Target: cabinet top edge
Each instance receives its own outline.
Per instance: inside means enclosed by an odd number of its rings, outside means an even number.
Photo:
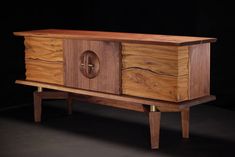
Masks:
[[[30,31],[14,32],[13,34],[17,36],[23,36],[28,37],[26,36],[39,37],[55,38],[70,39],[74,39],[95,40],[109,41],[126,42],[135,43],[152,44],[166,45],[179,46],[184,46],[197,44],[206,43],[216,42],[216,38],[199,37],[185,36],[164,35],[152,34],[140,34],[134,33],[112,32],[91,31],[83,30],[73,30],[53,29],[46,29],[42,30],[34,30]]]

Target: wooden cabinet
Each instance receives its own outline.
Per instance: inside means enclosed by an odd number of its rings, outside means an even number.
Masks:
[[[160,112],[181,112],[183,125],[183,137],[188,137],[188,125],[189,109],[191,106],[216,99],[210,93],[210,46],[211,42],[216,42],[215,38],[172,36],[145,34],[139,34],[70,30],[34,30],[36,31],[16,32],[14,34],[20,36],[24,36],[25,52],[26,80],[17,80],[16,83],[38,87],[38,91],[35,95],[35,121],[40,121],[41,107],[41,99],[58,98],[64,98],[69,99],[71,93],[79,94],[79,100],[85,100],[94,103],[103,104],[111,106],[145,112],[149,112],[152,148],[158,148],[158,139],[152,139],[158,135],[159,130]],[[64,92],[66,94],[42,92],[41,88],[47,88]]]
[[[26,80],[30,80],[48,83],[63,85],[69,87],[115,94],[120,94],[146,98],[178,102],[197,98],[210,95],[210,42],[203,43],[199,42],[192,44],[178,45],[170,43],[164,44],[145,43],[121,41],[113,41],[86,39],[76,39],[64,37],[56,37],[47,34],[35,35],[32,31],[32,35],[28,36],[24,34],[25,38],[25,51],[26,73]],[[86,55],[85,51],[88,51],[96,56],[96,64],[90,63],[86,65],[82,66]],[[90,72],[93,76],[90,78],[83,73]],[[179,37],[175,39],[186,38],[184,37]],[[81,58],[83,54],[83,59]]]

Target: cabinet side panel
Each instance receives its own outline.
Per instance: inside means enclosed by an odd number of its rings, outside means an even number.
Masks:
[[[182,46],[178,47],[178,79],[177,90],[178,88],[177,95],[177,101],[179,101],[188,100],[189,98],[189,47],[187,46]]]
[[[182,49],[180,52],[177,46],[171,46],[149,45],[141,44],[123,43],[122,46],[122,84],[122,88],[123,94],[142,97],[156,99],[171,101],[175,101],[174,102],[186,100],[188,99],[188,61],[187,63],[188,58],[184,54],[189,52]]]
[[[64,84],[63,67],[63,54],[62,39],[47,38],[29,37],[25,37],[25,42],[24,40],[25,48],[25,53],[26,75],[26,79],[28,80],[57,84],[62,85]]]
[[[204,44],[202,44],[194,45],[189,47],[189,60],[190,82],[189,80],[190,86],[190,90],[189,95],[191,100],[192,99],[204,96],[210,95],[210,44],[208,43]]]

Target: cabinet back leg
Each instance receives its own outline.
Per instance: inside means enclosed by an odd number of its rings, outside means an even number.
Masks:
[[[154,112],[150,111],[149,114],[149,119],[150,131],[151,147],[153,149],[157,149],[159,148],[159,144],[160,130],[160,122],[161,112],[156,112],[158,111]]]
[[[71,96],[70,95],[69,93],[68,96],[68,97],[66,101],[67,101],[67,105],[68,115],[71,115],[72,113],[72,100],[73,100]]]
[[[182,127],[182,134],[183,138],[189,138],[189,113],[190,109],[188,108],[184,109],[181,111],[181,121],[182,125],[181,123]]]
[[[34,121],[37,122],[41,122],[41,118],[42,108],[42,104],[41,106],[42,102],[42,99],[40,93],[41,92],[34,92]]]

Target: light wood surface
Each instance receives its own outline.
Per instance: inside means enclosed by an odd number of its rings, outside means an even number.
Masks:
[[[130,102],[135,103],[143,104],[148,105],[153,105],[158,106],[169,107],[173,109],[181,109],[204,103],[215,100],[215,96],[209,95],[211,96],[207,96],[200,98],[196,99],[182,102],[173,102],[157,100],[149,99],[145,98],[131,97],[133,96],[117,95],[112,94],[97,92],[89,91],[80,89],[70,88],[72,87],[67,87],[45,83],[33,81],[21,80],[16,80],[16,83],[19,84],[30,86],[39,87],[50,89],[67,92],[84,95],[93,96],[104,98],[117,100]]]
[[[160,126],[161,112],[149,112],[149,120],[150,132],[151,148],[153,149],[157,149],[159,148],[160,132]]]
[[[38,81],[48,83],[63,85],[64,84],[63,77],[63,63],[57,62],[50,62],[39,60],[26,59],[25,61],[26,65],[26,80]]]
[[[210,95],[210,44],[198,44],[200,45],[196,45],[190,46],[189,51],[189,66],[190,76],[189,74],[190,82],[190,99],[193,99],[208,95]]]
[[[25,58],[28,59],[37,59],[45,61],[63,62],[63,49],[62,45],[63,41],[62,39],[51,38],[47,38],[29,37],[25,37],[24,46],[25,44]]]
[[[63,54],[62,39],[44,38],[30,37],[26,37],[24,42],[25,44],[25,52],[26,74],[26,79],[28,80],[39,81],[49,83],[64,85],[63,72]]]
[[[95,41],[75,40],[70,40],[68,39],[64,41],[64,47],[65,69],[65,85],[69,87],[81,88],[84,89],[103,92],[116,94],[120,94],[121,80],[120,72],[121,70],[120,65],[121,67],[120,54],[120,43],[110,42]],[[99,62],[99,72],[97,76],[91,79],[84,76],[80,70],[81,60],[81,56],[83,52],[88,50],[92,51],[98,56]]]
[[[122,43],[122,65],[123,63],[122,72],[122,88],[123,94],[142,97],[156,99],[178,102],[181,101],[188,100],[188,62],[188,47],[186,46],[181,47],[175,46],[170,46],[148,45],[138,44]]]
[[[138,44],[122,43],[122,53],[123,61],[122,59],[123,69],[130,69],[135,67],[148,70],[160,75],[172,76],[176,76],[187,75],[188,73],[188,67],[187,69],[188,61],[188,47],[186,46],[179,47],[177,46],[168,46],[154,45]],[[180,65],[178,65],[179,63],[180,61]]]
[[[177,36],[167,35],[145,34],[128,33],[108,32],[91,31],[73,30],[66,30],[52,29],[49,29],[45,30],[39,30],[20,32],[14,32],[14,35],[21,36],[26,36],[45,37],[69,39],[73,39],[92,40],[115,41],[124,42],[141,43],[150,44],[171,45],[177,45],[179,46],[197,44],[202,43],[215,42],[216,40],[215,38],[199,37]]]

